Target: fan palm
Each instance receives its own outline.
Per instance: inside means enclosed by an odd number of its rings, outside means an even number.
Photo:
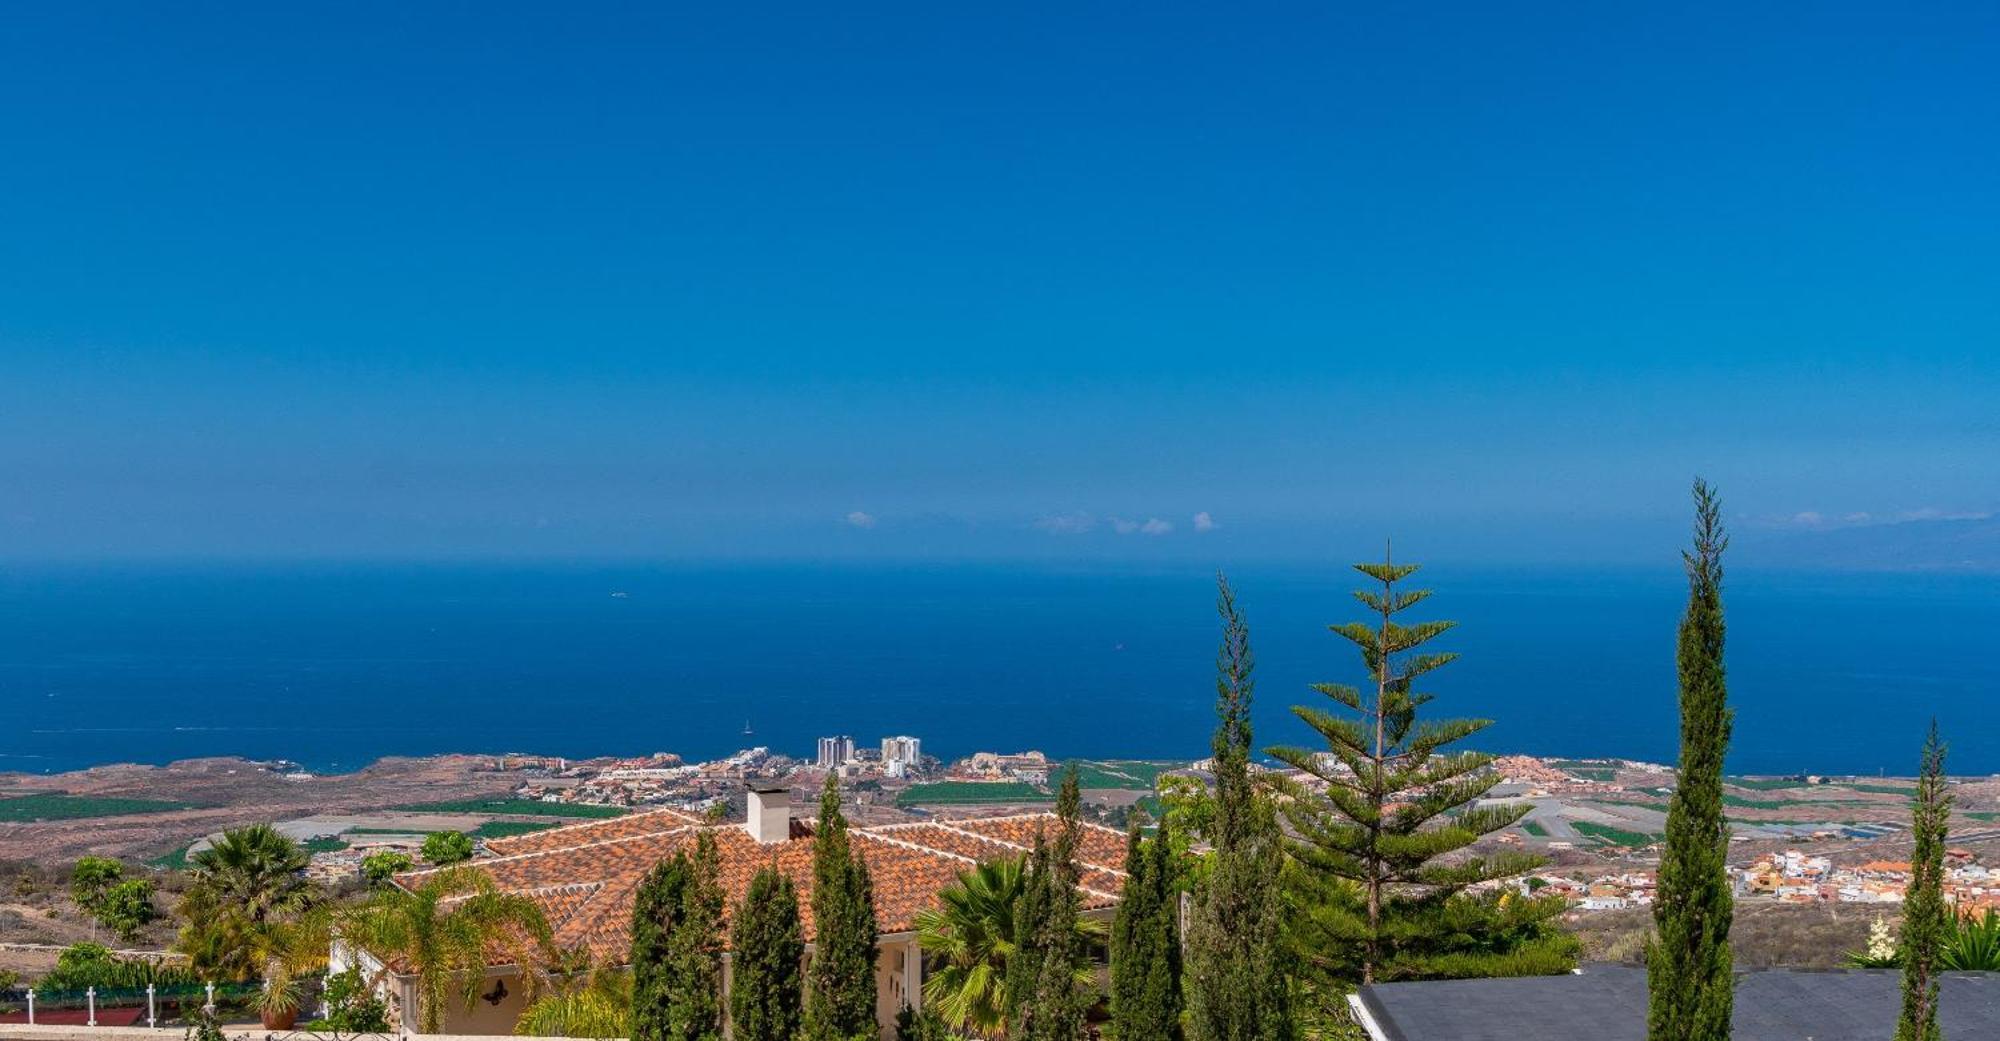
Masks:
[[[513,1028],[516,1035],[583,1038],[628,1038],[632,1028],[633,986],[631,972],[596,964],[587,950],[579,949],[558,955],[553,968],[558,977],[551,991],[529,1004]]]
[[[191,968],[201,979],[241,981],[254,978],[257,968],[252,940],[256,927],[245,918],[226,907],[212,891],[197,885],[185,890],[176,911],[183,921],[173,948],[187,957]]]
[[[458,866],[425,877],[414,889],[392,887],[377,891],[365,901],[343,912],[337,925],[340,938],[372,954],[383,966],[377,980],[392,967],[415,978],[419,1032],[439,1033],[447,1003],[456,993],[470,1010],[475,1003],[486,968],[497,961],[516,965],[531,996],[538,985],[539,969],[550,942],[550,931],[538,905],[526,897],[499,891],[482,871]]]
[[[961,874],[957,882],[939,891],[939,906],[920,911],[916,919],[920,947],[935,960],[923,983],[925,1003],[954,1027],[994,1036],[1005,1033],[1004,984],[1008,960],[1018,948],[1015,932],[1015,906],[1026,889],[1025,859],[1017,857],[984,862]],[[1078,962],[1075,975],[1080,984],[1089,985],[1095,973],[1087,957]],[[1086,920],[1078,922],[1078,932],[1094,940],[1102,931],[1101,923]]]
[[[218,906],[259,925],[282,915],[303,911],[315,902],[316,890],[304,875],[310,857],[297,842],[264,823],[225,832],[213,845],[189,856],[194,886],[207,892]]]

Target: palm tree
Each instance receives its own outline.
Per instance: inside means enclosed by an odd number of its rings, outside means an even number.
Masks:
[[[557,977],[552,990],[529,1004],[515,1024],[514,1034],[530,1036],[586,1038],[623,1038],[631,1035],[633,989],[631,972],[596,964],[586,948],[559,953],[552,968]]]
[[[435,1034],[441,1029],[445,1005],[456,991],[469,1010],[476,1000],[485,971],[495,955],[516,966],[531,995],[538,987],[543,954],[549,950],[550,931],[538,905],[526,897],[499,891],[481,870],[456,866],[428,876],[415,888],[386,887],[341,914],[337,927],[340,938],[372,954],[385,967],[376,974],[376,983],[391,970],[416,977],[418,1031]]]
[[[291,919],[268,921],[261,925],[248,926],[242,938],[247,959],[262,969],[266,1007],[280,1015],[297,1012],[301,979],[326,969],[333,935],[332,912],[324,906],[311,909]]]
[[[923,984],[925,1003],[955,1028],[969,1029],[986,1036],[1005,1035],[1004,984],[1008,959],[1018,950],[1015,935],[1015,907],[1027,887],[1025,858],[1015,857],[984,862],[961,874],[957,882],[939,891],[939,906],[918,912],[916,921],[920,947],[937,961],[934,969],[928,972]],[[1081,920],[1077,932],[1093,940],[1103,931],[1101,922]],[[1086,956],[1076,967],[1078,983],[1089,985],[1095,972]],[[1087,952],[1089,943],[1078,946]]]
[[[214,892],[198,885],[185,890],[175,911],[183,921],[173,948],[187,957],[192,970],[202,979],[240,981],[254,978],[258,967],[254,955],[252,937],[256,927],[226,906]]]
[[[310,857],[298,843],[264,823],[225,832],[213,845],[190,856],[194,886],[207,892],[217,906],[260,926],[275,917],[305,910],[316,901],[316,890],[304,876]]]

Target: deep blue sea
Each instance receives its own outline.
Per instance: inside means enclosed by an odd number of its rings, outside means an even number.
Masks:
[[[1203,756],[1213,720],[1214,576],[1200,569],[1058,569],[1018,566],[550,566],[0,567],[0,770],[59,771],[98,763],[226,754],[297,760],[319,770],[350,770],[382,755],[516,750],[575,756],[673,751],[705,759],[751,743],[808,755],[818,734],[917,734],[934,755],[1039,748],[1055,755],[1189,757]],[[1913,772],[1925,723],[1935,713],[1952,743],[1954,773],[1999,772],[2000,579],[1992,576],[1734,574],[1728,581],[1730,680],[1737,721],[1731,768],[1743,772]],[[1462,623],[1443,644],[1464,657],[1437,675],[1435,711],[1496,718],[1478,746],[1498,751],[1671,760],[1675,752],[1674,633],[1685,590],[1678,572],[1476,572],[1432,567],[1430,614]],[[1322,700],[1308,683],[1358,680],[1358,659],[1325,625],[1358,617],[1352,574],[1336,568],[1260,569],[1233,575],[1258,654],[1258,742],[1307,741],[1286,706]]]

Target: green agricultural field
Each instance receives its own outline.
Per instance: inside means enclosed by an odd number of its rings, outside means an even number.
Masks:
[[[302,847],[309,853],[337,852],[349,848],[349,843],[338,837],[319,836],[307,840],[301,843]]]
[[[1521,829],[1531,836],[1546,838],[1549,834],[1545,826],[1538,821],[1529,818],[1521,823]]]
[[[1078,769],[1080,787],[1086,789],[1155,790],[1160,773],[1181,768],[1182,763],[1120,760],[1071,760],[1063,765]]]
[[[489,814],[572,818],[611,818],[625,815],[628,811],[621,807],[566,803],[550,803],[506,797],[487,799],[472,799],[400,806],[394,809],[406,812]]]
[[[1803,820],[1781,819],[1754,820],[1728,816],[1727,821],[1732,824],[1754,827],[1835,827],[1860,823],[1852,820],[1833,820],[1821,819]]]
[[[468,833],[474,839],[506,838],[551,829],[562,825],[552,821],[486,821]],[[430,828],[358,827],[346,830],[343,835],[426,835],[448,829]]]
[[[1724,793],[1723,802],[1726,806],[1757,809],[1782,809],[1791,807],[1815,805],[1822,806],[1845,806],[1852,808],[1856,805],[1854,800],[1826,799],[1772,800],[1759,800]]]
[[[943,781],[914,785],[898,794],[896,805],[900,807],[927,805],[952,805],[1043,802],[1051,801],[1052,795],[1045,790],[1022,782],[988,782]]]
[[[26,822],[64,820],[166,812],[194,808],[189,804],[137,798],[75,796],[64,794],[38,794],[0,799],[0,822]]]
[[[1754,791],[1765,791],[1797,789],[1808,787],[1803,781],[1785,778],[1771,778],[1757,779],[1736,777],[1725,779],[1725,784],[1730,787]]]
[[[1883,784],[1849,783],[1839,783],[1838,787],[1860,792],[1895,795],[1908,797],[1914,795],[1914,788],[1909,786],[1899,786]]]
[[[552,822],[489,821],[482,824],[470,833],[475,839],[490,839],[511,837],[545,830],[559,826]]]
[[[1641,800],[1624,800],[1596,799],[1590,801],[1596,805],[1606,807],[1618,807],[1643,808],[1662,812],[1666,812],[1669,808],[1669,803],[1665,802]]]
[[[1648,845],[1661,841],[1661,836],[1655,834],[1639,833],[1588,821],[1571,821],[1572,826],[1578,833],[1595,839],[1606,845],[1636,847]]]
[[[192,844],[182,846],[166,854],[150,859],[145,862],[148,866],[164,870],[170,870],[174,871],[185,870],[189,867],[188,856]]]

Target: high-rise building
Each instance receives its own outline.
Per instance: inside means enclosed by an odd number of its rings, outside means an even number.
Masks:
[[[854,742],[850,736],[820,737],[817,745],[816,766],[822,769],[835,769],[854,758]]]
[[[883,737],[881,744],[881,753],[884,764],[901,763],[907,766],[918,766],[921,761],[921,744],[919,739],[910,736]]]

